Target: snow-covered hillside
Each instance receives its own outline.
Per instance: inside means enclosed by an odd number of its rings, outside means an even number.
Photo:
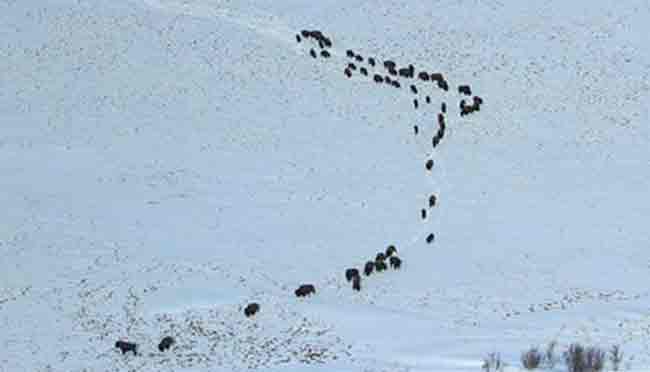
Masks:
[[[479,371],[483,356],[496,351],[516,370],[524,348],[557,340],[562,347],[574,341],[607,347],[620,344],[632,369],[650,369],[650,252],[649,146],[650,50],[647,40],[650,5],[645,0],[610,1],[361,1],[91,0],[0,0],[0,371],[232,371],[248,369],[283,371]],[[422,70],[443,73],[451,85],[448,92],[416,79],[400,78],[401,89],[371,81],[374,73],[388,74],[380,63],[387,59]],[[362,266],[390,244],[396,245],[403,268],[362,277],[362,290],[356,293],[345,279],[345,268]],[[301,29],[319,29],[332,39],[331,58],[311,58],[309,49],[321,50],[311,39],[295,42]],[[459,116],[459,84],[467,84],[485,100],[480,112]],[[371,76],[344,76],[348,49],[379,62],[373,67],[362,61]],[[434,150],[432,143],[441,103],[447,103],[445,136]],[[140,355],[120,354],[113,344],[120,339],[138,343]],[[299,299],[292,293],[303,282],[316,285],[317,295]],[[177,338],[173,349],[161,354],[156,344],[167,334]],[[262,310],[246,319],[242,307],[257,301]],[[431,194],[438,196],[435,207],[427,206]],[[431,172],[424,167],[428,159],[435,161]],[[415,81],[417,96],[408,88]]]

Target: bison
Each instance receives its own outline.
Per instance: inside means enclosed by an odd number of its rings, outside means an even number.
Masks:
[[[132,351],[134,355],[137,355],[137,344],[120,340],[115,343],[115,347],[120,349],[122,353],[123,354],[124,354],[129,351]]]
[[[393,257],[390,257],[389,263],[392,268],[396,270],[400,269],[402,262],[402,261],[399,257],[395,256],[391,256]]]
[[[363,57],[361,55],[357,55],[354,57],[357,62],[363,62]]]
[[[374,268],[374,262],[372,261],[367,261],[364,267],[364,273],[367,277],[368,276],[373,272]]]
[[[425,98],[426,103],[429,104],[431,103],[431,100],[429,95],[428,94]]]
[[[352,280],[355,277],[359,276],[359,272],[358,269],[354,268],[348,268],[345,273],[346,279],[348,282]]]
[[[417,88],[416,86],[412,84],[411,86],[410,84],[410,88],[412,92],[412,93],[417,94],[418,92]]]
[[[430,244],[434,241],[435,235],[432,233],[431,233],[426,237],[426,241],[429,245]]]
[[[353,279],[353,284],[352,286],[353,290],[359,291],[361,290],[361,286],[360,281],[361,283],[361,277],[359,276],[355,276]]]
[[[344,74],[349,78],[353,75],[352,74],[349,68],[347,68],[344,70]]]
[[[347,50],[346,53],[347,57],[354,58],[355,55],[353,51],[351,50]]]
[[[376,63],[374,58],[373,57],[369,57],[368,59],[368,63],[369,65],[374,67]]]
[[[298,34],[296,34],[295,36],[296,38],[296,40],[299,44],[301,41],[301,36]]]
[[[353,63],[348,63],[347,68],[351,70],[356,70],[356,65]]]
[[[310,49],[310,53],[309,51],[310,55],[314,58],[317,58],[317,55],[315,51],[313,50],[315,49]]]
[[[427,213],[425,209],[421,209],[421,217],[424,221],[426,219]]]
[[[386,249],[385,256],[388,257],[389,257],[397,253],[397,250],[395,246],[393,245],[389,245]]]
[[[330,53],[326,50],[322,50],[321,52],[321,56],[324,58],[328,58],[330,57]]]
[[[162,352],[163,352],[169,349],[175,342],[174,338],[170,336],[165,336],[160,342],[158,346],[159,351]]]
[[[378,273],[387,269],[387,266],[384,260],[378,260],[376,261],[375,262],[375,269]]]
[[[376,73],[373,77],[374,81],[377,83],[382,83],[383,81],[383,77],[381,75],[377,74]]]
[[[315,294],[315,288],[313,285],[309,284],[303,284],[298,287],[294,292],[297,297],[303,297],[311,294]]]
[[[398,73],[397,72],[394,68],[390,68],[392,69],[388,69],[389,74],[393,76],[397,76]]]
[[[414,108],[417,109],[418,109],[419,106],[418,101],[419,100],[415,99],[413,100]]]
[[[257,303],[250,303],[245,307],[244,312],[246,317],[250,317],[256,314],[260,309],[260,305]]]
[[[447,81],[443,80],[438,80],[437,84],[439,88],[445,91],[448,91],[449,87]]]
[[[427,72],[423,71],[418,74],[418,78],[422,80],[423,81],[428,81],[429,79],[429,74]]]
[[[472,94],[471,89],[469,85],[460,85],[459,84],[458,89],[459,94],[464,94],[468,96],[471,96]]]
[[[375,261],[382,261],[386,259],[386,256],[384,252],[378,252],[376,256]]]
[[[430,159],[425,163],[425,168],[430,171],[433,167],[434,163],[434,161]]]
[[[433,81],[440,82],[445,80],[442,74],[440,73],[432,73],[430,76],[431,81]]]
[[[447,103],[443,102],[441,104],[441,111],[442,113],[446,113],[447,109],[446,111],[446,104]]]
[[[395,80],[393,81],[392,82],[392,86],[394,86],[396,88],[401,88],[401,83],[400,85],[399,81]]]
[[[389,70],[394,69],[395,69],[396,65],[394,61],[389,60],[385,60],[387,61],[384,61],[384,67]]]
[[[361,67],[359,70],[362,75],[367,76],[368,74],[367,69],[365,67]]]
[[[437,197],[435,195],[431,195],[429,198],[429,207],[433,207],[435,206],[437,201]]]

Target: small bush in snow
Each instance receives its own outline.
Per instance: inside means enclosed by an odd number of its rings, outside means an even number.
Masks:
[[[500,354],[496,353],[491,353],[483,359],[482,369],[486,372],[498,372],[503,370],[503,364],[500,357]]]
[[[609,352],[609,359],[611,363],[612,369],[614,371],[618,371],[623,358],[623,353],[620,349],[619,345],[613,345]]]
[[[557,357],[555,354],[555,349],[557,345],[557,341],[551,341],[547,346],[544,355],[544,365],[550,369],[554,368],[557,361]]]
[[[586,348],[578,343],[570,345],[568,350],[564,354],[564,358],[569,372],[598,372],[603,370],[605,362],[605,352],[596,347],[590,347]]]
[[[540,365],[543,358],[543,354],[535,347],[531,347],[528,351],[524,351],[521,356],[522,366],[528,370],[537,369]]]

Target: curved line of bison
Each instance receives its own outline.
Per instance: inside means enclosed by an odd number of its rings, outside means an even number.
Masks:
[[[409,85],[409,91],[416,97],[411,101],[415,110],[420,109],[420,92],[426,89],[427,85],[432,86],[445,92],[449,92],[450,86],[444,75],[439,72],[431,72],[423,70],[417,72],[413,64],[401,67],[395,62],[388,59],[383,61],[374,57],[364,57],[348,48],[345,53],[346,63],[343,69],[343,75],[349,79],[356,74],[367,78],[377,84],[401,90],[403,83]],[[377,253],[374,258],[367,260],[363,266],[363,275],[368,277],[375,273],[384,272],[389,267],[395,270],[400,269],[403,261],[397,254],[397,247],[391,243],[385,250]],[[318,46],[309,49],[309,54],[313,59],[321,58],[328,59],[333,57],[332,40],[320,31],[316,30],[303,30],[294,36],[297,43],[312,41]],[[473,94],[470,85],[465,84],[457,86],[458,94],[468,97],[459,100],[459,109],[461,117],[480,111],[483,99]],[[445,134],[446,124],[447,104],[442,101],[437,118],[438,128],[431,141],[434,150],[439,146]],[[352,282],[352,290],[361,291],[361,271],[357,268],[349,268],[344,271],[347,282]],[[316,287],[312,284],[302,284],[293,292],[296,297],[305,297],[316,293]],[[119,339],[114,346],[124,354],[130,351],[137,355],[137,344]],[[243,309],[245,317],[251,317],[260,311],[260,303],[252,302]],[[165,336],[158,346],[159,351],[163,352],[169,349],[176,342],[171,336]],[[428,202],[428,208],[436,207],[437,195],[430,195]],[[433,159],[427,159],[424,166],[429,173],[433,170],[434,163]],[[429,233],[423,240],[428,244],[434,243],[435,233]],[[427,208],[421,208],[420,215],[423,220],[427,220]],[[432,101],[430,95],[425,95],[424,101],[428,106]],[[413,129],[416,136],[420,134],[419,125],[414,125]],[[416,83],[421,84],[419,89]]]

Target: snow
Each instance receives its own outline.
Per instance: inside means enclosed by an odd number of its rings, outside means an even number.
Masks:
[[[484,356],[497,351],[515,372],[523,349],[557,340],[561,348],[575,341],[607,348],[620,343],[631,369],[644,370],[650,365],[650,293],[644,281],[649,272],[648,201],[650,53],[647,43],[649,5],[641,0],[614,3],[598,0],[529,2],[468,0],[429,2],[320,1],[131,0],[119,2],[52,0],[0,0],[0,204],[3,209],[0,232],[0,371],[278,371],[479,371]],[[401,90],[379,85],[356,73],[350,80],[343,75],[346,50],[444,73],[450,83],[450,93],[419,82],[420,109],[414,111],[406,79]],[[361,266],[391,243],[396,245],[404,267],[363,278],[361,292],[354,292],[344,278],[345,268]],[[297,44],[293,35],[305,28],[321,30],[333,40],[332,59],[310,58],[310,41]],[[456,86],[467,83],[486,101],[480,112],[460,118]],[[441,101],[448,103],[447,130],[439,147],[430,146]],[[121,354],[112,346],[119,339],[137,342],[141,355]],[[314,283],[318,293],[298,300],[292,293],[302,283]],[[163,336],[173,335],[178,343],[165,354],[156,349]],[[433,192],[439,200],[424,222],[419,215]],[[262,310],[252,318],[243,317],[243,306],[255,300]],[[431,173],[423,166],[429,157],[436,162]],[[436,233],[432,245],[424,242],[428,233]]]

